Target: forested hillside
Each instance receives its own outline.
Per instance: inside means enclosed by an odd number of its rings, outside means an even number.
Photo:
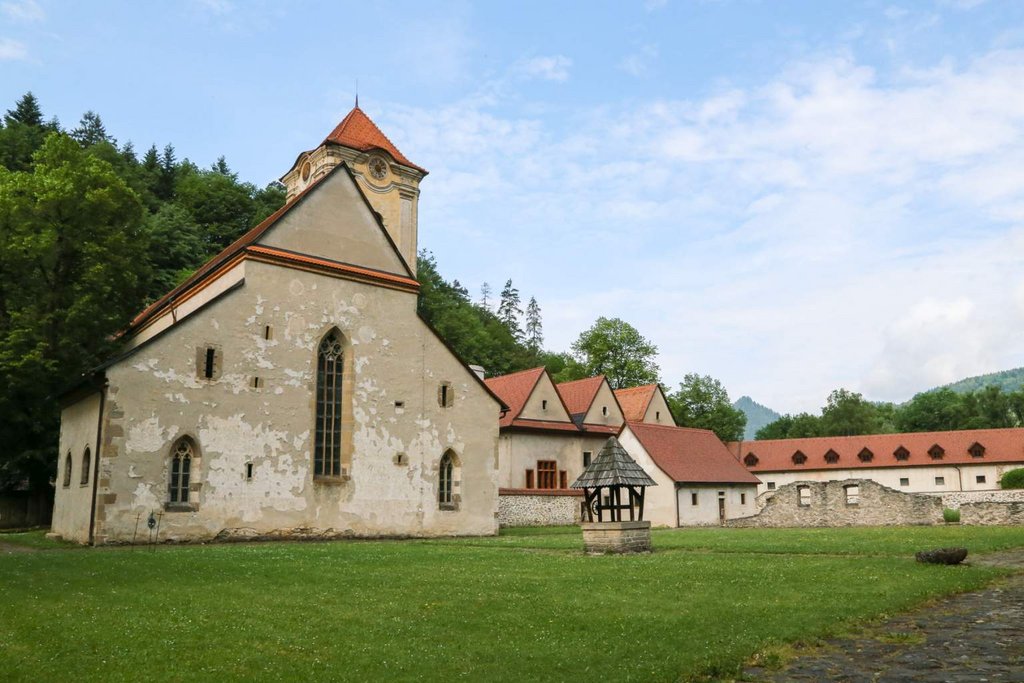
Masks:
[[[960,394],[973,392],[988,386],[995,386],[1007,392],[1012,392],[1024,388],[1024,367],[966,378],[939,388],[940,389],[948,389]]]
[[[758,403],[748,396],[742,396],[732,404],[734,408],[744,413],[747,417],[743,438],[747,440],[754,439],[756,432],[767,425],[777,420],[782,417],[779,413],[763,405]]]

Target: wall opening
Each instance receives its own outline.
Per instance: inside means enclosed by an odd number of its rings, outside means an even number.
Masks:
[[[802,507],[809,507],[811,504],[811,494],[810,487],[805,485],[797,486],[798,498],[798,505]]]

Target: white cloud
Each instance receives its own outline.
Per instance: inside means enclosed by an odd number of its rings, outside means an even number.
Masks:
[[[11,20],[25,23],[40,22],[45,20],[46,14],[42,7],[34,0],[9,0],[4,2],[0,2],[0,11]]]
[[[233,12],[235,8],[234,4],[229,0],[193,0],[196,5],[202,10],[216,16],[224,16]]]
[[[638,78],[645,77],[649,72],[654,62],[660,53],[657,45],[648,44],[643,46],[637,51],[626,56],[619,62],[618,67],[621,71]]]
[[[23,43],[13,40],[5,38],[0,38],[0,61],[11,61],[28,59],[28,51],[26,47]]]
[[[1024,123],[1024,51],[993,51],[967,63],[940,62],[929,69],[881,75],[844,53],[798,62],[757,87],[721,89],[704,97],[560,111],[558,119],[514,114],[500,88],[437,110],[390,108],[382,126],[432,172],[421,199],[422,246],[437,252],[444,273],[468,284],[512,276],[525,295],[536,295],[544,311],[548,346],[562,350],[599,315],[623,316],[659,345],[664,379],[673,383],[694,369],[721,378],[734,396],[746,393],[780,411],[814,410],[834,387],[846,386],[876,399],[903,400],[920,390],[965,376],[1024,364],[1014,332],[1024,324],[1024,281],[1018,261],[1024,247]]]
[[[526,77],[561,82],[568,80],[569,76],[569,71],[572,65],[572,59],[562,55],[553,55],[551,56],[538,56],[522,60],[513,67],[513,72]]]

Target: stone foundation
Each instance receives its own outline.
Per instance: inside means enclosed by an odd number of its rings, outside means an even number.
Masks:
[[[649,552],[651,548],[650,521],[629,521],[627,522],[598,522],[581,524],[585,550],[589,553],[626,553]]]
[[[541,491],[534,489],[501,489],[499,493],[498,506],[498,522],[500,527],[576,525],[581,521],[580,507],[583,493],[576,491]]]

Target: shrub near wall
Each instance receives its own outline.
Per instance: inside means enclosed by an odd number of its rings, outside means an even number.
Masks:
[[[1000,485],[1002,489],[1024,489],[1024,468],[1019,468],[1004,473],[1000,480]]]

